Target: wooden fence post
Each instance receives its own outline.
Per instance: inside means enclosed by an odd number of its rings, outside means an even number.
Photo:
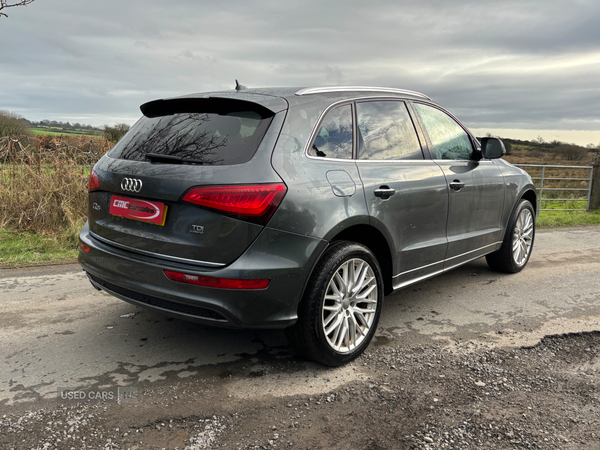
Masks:
[[[593,175],[589,207],[590,210],[594,210],[600,208],[600,154],[595,157],[593,168]]]

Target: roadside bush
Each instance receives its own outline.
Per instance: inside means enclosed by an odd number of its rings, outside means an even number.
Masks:
[[[129,124],[119,123],[114,126],[104,125],[104,138],[115,143],[119,141],[127,132],[130,128]]]
[[[553,153],[554,152],[562,156],[563,159],[567,161],[580,161],[585,159],[588,155],[588,151],[584,148],[579,146],[567,144],[562,144],[553,149]]]
[[[31,134],[29,127],[29,122],[25,119],[19,115],[5,110],[0,110],[0,137],[15,136],[22,136]]]
[[[68,233],[74,234],[83,223],[87,215],[87,184],[91,167],[110,147],[111,143],[100,139],[61,136],[45,142],[44,147],[38,147],[38,138],[0,138],[0,188],[0,227],[8,227],[17,231],[26,231],[41,232],[58,236]]]

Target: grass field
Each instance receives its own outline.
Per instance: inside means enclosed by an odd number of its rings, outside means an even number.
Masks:
[[[35,127],[30,129],[34,134],[39,135],[45,135],[58,136],[63,135],[84,136],[96,138],[104,137],[101,132],[87,129],[64,129],[57,127]]]
[[[600,209],[598,210],[590,211],[589,213],[583,212],[548,211],[541,211],[537,221],[537,229],[564,227],[588,225],[600,225]]]

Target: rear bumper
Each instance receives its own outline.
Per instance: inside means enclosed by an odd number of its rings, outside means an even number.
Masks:
[[[114,247],[93,238],[86,223],[80,234],[81,241],[90,248],[89,253],[79,252],[79,262],[94,285],[122,300],[175,317],[216,326],[235,328],[284,328],[293,324],[297,319],[297,309],[306,282],[317,260],[327,246],[326,241],[266,228],[240,258],[228,266],[218,269],[168,261]],[[240,290],[220,289],[197,286],[169,280],[164,273],[165,269],[203,276],[240,279],[270,279],[269,287],[258,290]]]

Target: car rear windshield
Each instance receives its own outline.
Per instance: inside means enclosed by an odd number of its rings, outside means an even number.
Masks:
[[[243,107],[251,104],[244,102],[235,102],[233,106],[214,108],[214,102],[197,101],[190,107],[189,101],[180,108],[176,103],[165,106],[166,102],[162,100],[158,107],[142,109],[147,115],[150,110],[152,117],[144,117],[138,121],[108,154],[112,158],[163,163],[214,165],[228,165],[245,163],[253,157],[271,122],[272,112],[259,108]]]

